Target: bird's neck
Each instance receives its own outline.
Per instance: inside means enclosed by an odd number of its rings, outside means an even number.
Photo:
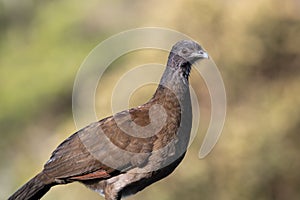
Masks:
[[[160,89],[163,87],[163,88],[167,88],[168,90],[176,95],[179,101],[180,101],[185,98],[186,95],[189,95],[189,85],[188,76],[190,71],[191,65],[181,58],[178,57],[173,55],[170,55],[167,65],[159,84],[160,85],[157,90],[156,95]]]
[[[185,95],[188,90],[189,85],[188,84],[188,80],[183,80],[183,78],[181,74],[179,74],[179,72],[167,67],[159,84],[158,90],[162,87],[168,89],[168,91],[174,93],[177,97],[179,100]]]

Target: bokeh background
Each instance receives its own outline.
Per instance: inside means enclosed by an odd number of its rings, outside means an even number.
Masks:
[[[198,75],[192,75],[191,82],[201,100],[201,128],[186,157],[178,169],[170,176],[128,199],[149,199],[173,200],[177,199],[240,200],[295,200],[300,199],[300,69],[300,0],[257,0],[253,1],[215,0],[211,1],[199,0],[148,1],[130,0],[101,1],[97,0],[84,1],[58,0],[45,1],[29,0],[0,0],[0,195],[0,199],[5,199],[19,187],[40,170],[58,144],[76,130],[72,116],[72,88],[76,73],[87,54],[100,42],[112,35],[128,29],[149,26],[170,28],[186,34],[200,42],[210,54],[218,66],[223,77],[226,88],[228,104],[227,117],[222,136],[212,153],[203,160],[198,159],[198,151],[210,117],[209,97],[203,82],[199,81]],[[124,72],[137,64],[157,61],[166,62],[167,54],[160,54],[157,58],[155,52],[147,51],[128,55],[119,59],[106,71],[100,89],[103,95],[97,97],[97,109],[100,118],[111,114],[110,105],[111,88]],[[54,187],[43,199],[47,200],[60,199],[100,199],[99,195],[76,183],[65,186]],[[142,88],[133,95],[130,102],[133,107],[150,98],[156,86],[148,86]]]

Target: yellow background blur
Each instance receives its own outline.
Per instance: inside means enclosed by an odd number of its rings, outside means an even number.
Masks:
[[[197,156],[209,117],[209,100],[203,82],[199,83],[192,73],[191,82],[194,88],[199,88],[203,108],[201,118],[203,127],[188,152],[183,162],[172,175],[128,199],[193,200],[205,199],[212,200],[247,200],[251,199],[264,200],[295,200],[300,199],[300,70],[300,0],[257,0],[253,1],[221,0],[179,0],[167,1],[151,0],[147,1],[131,0],[100,1],[92,0],[88,1],[54,0],[50,1],[24,0],[0,0],[0,187],[0,199],[5,199],[30,178],[40,171],[52,152],[58,144],[76,130],[72,116],[72,88],[76,73],[87,54],[100,42],[112,35],[128,29],[149,26],[170,28],[186,34],[200,42],[213,58],[222,74],[226,88],[228,103],[226,123],[220,140],[211,154],[203,160],[199,160]],[[106,95],[97,98],[97,106],[101,117],[111,114],[109,90],[113,82],[119,78],[124,66],[130,66],[134,59],[153,59],[141,54],[122,59],[110,70],[106,72],[101,88]],[[48,200],[61,199],[100,199],[99,195],[76,183],[55,187],[42,199]],[[151,97],[155,87],[146,87],[132,96],[134,106]],[[168,54],[161,58],[165,62]]]

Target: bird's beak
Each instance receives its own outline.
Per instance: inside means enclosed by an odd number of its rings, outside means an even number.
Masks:
[[[209,55],[207,54],[208,53],[203,50],[200,50],[200,51],[192,53],[190,56],[191,57],[200,59],[199,58],[205,59],[209,59]]]

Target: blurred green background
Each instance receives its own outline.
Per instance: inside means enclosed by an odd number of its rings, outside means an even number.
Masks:
[[[300,0],[281,1],[277,0],[236,1],[232,0],[184,0],[164,1],[152,0],[146,1],[132,0],[98,1],[94,0],[88,1],[54,0],[50,1],[24,0],[0,0],[0,169],[0,199],[5,199],[30,178],[40,171],[52,152],[58,144],[76,130],[72,116],[72,88],[76,73],[87,54],[100,42],[112,35],[128,29],[149,26],[156,26],[174,29],[188,35],[201,43],[213,58],[222,73],[228,98],[228,111],[223,133],[217,145],[211,154],[203,160],[198,159],[198,151],[209,120],[209,96],[202,82],[197,81],[197,75],[192,75],[191,79],[194,89],[199,87],[199,96],[203,103],[201,109],[201,129],[183,162],[172,175],[128,199],[153,199],[172,200],[176,199],[243,200],[255,199],[260,200],[296,200],[300,199],[300,70]],[[101,97],[97,97],[97,108],[100,117],[110,115],[110,89],[124,69],[134,65],[134,60],[155,61],[155,53],[140,53],[119,60],[112,69],[106,72],[101,89],[103,93]],[[64,186],[55,187],[42,199],[101,199],[98,195],[77,183]],[[144,87],[132,96],[132,105],[137,105],[151,96],[155,87]],[[167,58],[166,54],[158,58],[165,62]]]

